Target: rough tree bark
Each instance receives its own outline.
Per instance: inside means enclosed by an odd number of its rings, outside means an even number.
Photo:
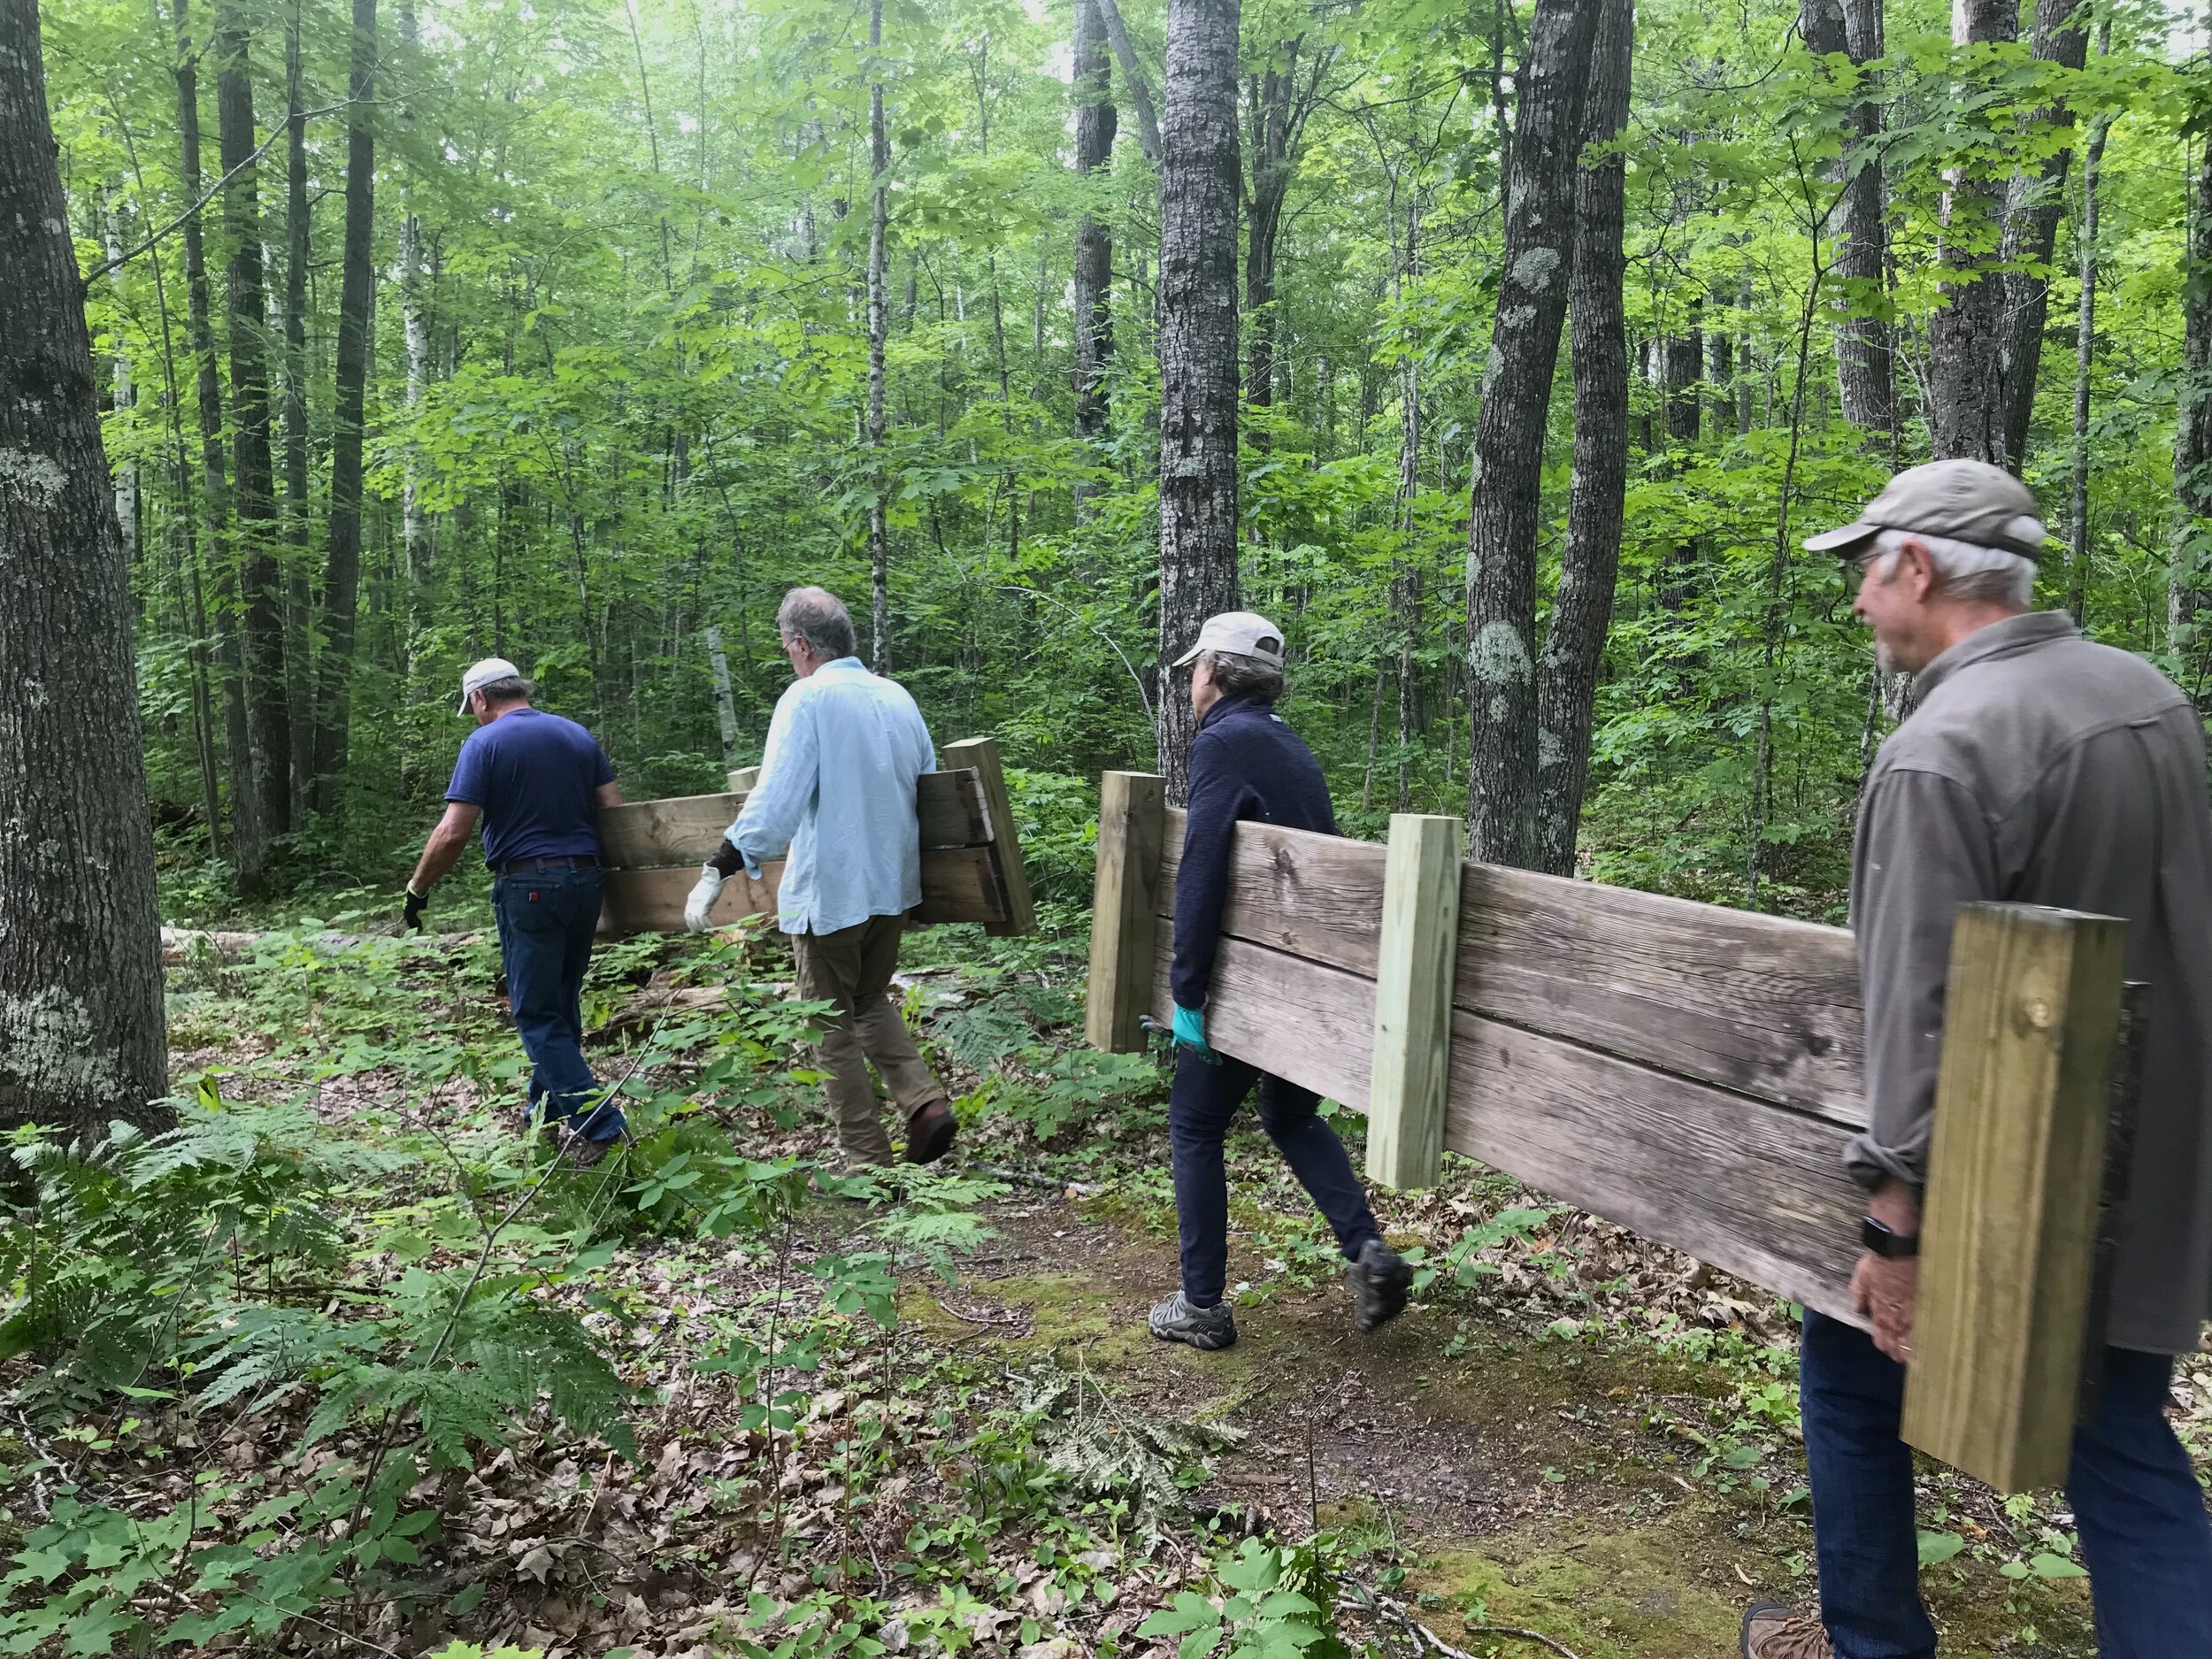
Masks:
[[[261,835],[250,849],[243,833],[237,837],[237,876],[242,890],[256,891],[265,879],[268,838],[290,829],[290,708],[285,670],[282,576],[276,553],[278,528],[271,439],[271,411],[265,342],[267,326],[247,15],[243,0],[218,0],[212,53],[217,71],[219,156],[224,171],[224,224],[229,248],[227,279],[234,521],[239,545],[250,783]]]
[[[302,0],[293,0],[286,19],[285,45],[287,110],[287,249],[283,311],[283,448],[287,605],[286,684],[288,709],[302,712],[311,707],[311,595],[308,558],[311,535],[306,327],[311,231],[301,40]],[[296,821],[305,809],[307,785],[314,774],[314,723],[305,717],[290,719],[289,805]]]
[[[1941,288],[1943,303],[1930,319],[1930,429],[1936,458],[1973,457],[2001,465],[2007,465],[2006,423],[2009,402],[2005,380],[2007,282],[2003,273],[1989,268],[2001,248],[2004,183],[1957,168],[1947,170],[1941,211],[1940,263],[1947,274]],[[1962,48],[2017,39],[2018,0],[1954,0],[1953,45]]]
[[[1073,268],[1075,430],[1078,439],[1091,442],[1105,435],[1109,411],[1102,380],[1112,352],[1110,234],[1105,223],[1088,211],[1087,206],[1076,223]],[[1111,95],[1107,38],[1097,0],[1077,0],[1073,64],[1076,110],[1076,168],[1079,182],[1088,188],[1110,167],[1118,117]],[[1075,490],[1078,512],[1095,487],[1080,483]]]
[[[2212,603],[2212,142],[2200,139],[2193,219],[2190,231],[2184,312],[2184,348],[2174,454],[2176,510],[2170,596],[2170,648],[2185,670],[2184,686],[2203,704],[2207,655],[2203,647],[2204,616]]]
[[[0,1132],[32,1122],[89,1140],[117,1118],[151,1130],[167,1126],[166,1052],[153,849],[137,703],[128,572],[100,429],[90,339],[48,110],[35,0],[0,0],[0,223],[12,227],[0,241]]]
[[[1277,257],[1284,208],[1295,170],[1295,156],[1305,119],[1311,108],[1311,96],[1301,96],[1297,81],[1302,36],[1281,42],[1262,72],[1251,77],[1248,97],[1250,128],[1247,157],[1251,176],[1245,204],[1247,221],[1244,307],[1247,342],[1246,400],[1256,411],[1272,407],[1276,324]],[[1268,437],[1263,426],[1254,434],[1255,448],[1265,449]],[[1310,93],[1317,95],[1322,65],[1316,65]]]
[[[891,664],[891,625],[887,581],[888,544],[886,497],[890,485],[881,465],[885,437],[885,358],[887,311],[886,280],[888,142],[880,65],[883,0],[870,0],[870,73],[872,200],[866,297],[869,357],[865,440],[871,458],[871,500],[867,532],[872,573],[872,666],[877,673],[889,673]]]
[[[1562,572],[1539,665],[1534,867],[1569,875],[1575,868],[1579,817],[1586,784],[1594,695],[1613,610],[1624,508],[1628,388],[1624,285],[1624,161],[1618,154],[1585,160],[1577,179],[1569,310],[1574,394],[1574,448]],[[1606,0],[1594,49],[1584,124],[1586,149],[1611,143],[1627,125],[1634,25],[1634,0]]]
[[[326,639],[318,685],[315,795],[319,810],[334,810],[349,749],[350,698],[361,551],[361,506],[365,390],[371,356],[373,296],[374,81],[377,50],[376,0],[353,0],[348,116],[348,156],[341,299],[335,366],[335,403],[324,601]]]
[[[2047,157],[2036,175],[2018,174],[2008,186],[2002,254],[2007,267],[2002,380],[2006,394],[2005,437],[2009,465],[2016,471],[2024,461],[2047,320],[2051,268],[2071,157],[2070,145]],[[2038,61],[2078,72],[2086,63],[2087,35],[2079,20],[2080,0],[2037,0],[2031,55]],[[2033,112],[2028,119],[2032,127],[2055,131],[2071,127],[2072,115],[2062,98]]]
[[[2070,490],[2068,609],[2078,625],[2086,626],[2086,591],[2090,557],[2089,538],[2088,434],[2094,352],[2095,307],[2099,267],[2099,185],[2101,163],[2111,118],[2102,111],[2093,120],[2085,155],[2082,215],[2078,231],[2078,290],[2072,433],[2072,473]],[[2102,57],[2109,50],[2110,24],[2108,17],[2101,25],[2098,54]]]
[[[1123,76],[1125,88],[1137,116],[1140,148],[1156,173],[1164,167],[1164,149],[1159,123],[1149,89],[1115,0],[1094,0]]]
[[[1471,521],[1466,572],[1470,718],[1469,856],[1525,867],[1532,853],[1537,743],[1533,647],[1537,534],[1546,424],[1567,293],[1588,65],[1601,9],[1600,0],[1538,0],[1516,84],[1518,89],[1497,310],[1471,458]]]
[[[1889,442],[1896,420],[1893,330],[1884,316],[1886,246],[1885,174],[1870,142],[1881,130],[1882,112],[1873,80],[1863,76],[1863,66],[1883,56],[1884,23],[1880,0],[1805,0],[1800,27],[1808,50],[1824,56],[1842,55],[1861,70],[1866,97],[1852,108],[1852,131],[1862,153],[1844,163],[1847,182],[1834,218],[1839,237],[1832,267],[1839,307],[1847,313],[1835,325],[1834,340],[1840,400],[1846,419]]]
[[[1171,802],[1181,803],[1187,778],[1187,750],[1195,726],[1188,701],[1167,679],[1168,665],[1188,648],[1205,616],[1236,608],[1238,598],[1238,359],[1237,226],[1241,176],[1237,122],[1239,0],[1171,0],[1164,82],[1166,109],[1160,194],[1159,356],[1162,386],[1160,485],[1161,536],[1159,663],[1163,680],[1157,707],[1158,756]]]

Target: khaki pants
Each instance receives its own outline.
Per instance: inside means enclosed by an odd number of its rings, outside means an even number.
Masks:
[[[923,1060],[898,1009],[887,995],[904,924],[902,916],[879,916],[856,926],[825,934],[793,935],[798,996],[834,1004],[817,1049],[822,1068],[831,1074],[826,1087],[841,1147],[847,1157],[860,1163],[888,1164],[893,1155],[866,1067],[872,1061],[902,1118],[945,1093]]]

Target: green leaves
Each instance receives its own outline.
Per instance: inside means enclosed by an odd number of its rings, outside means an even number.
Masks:
[[[1297,1553],[1246,1539],[1235,1554],[1217,1558],[1212,1573],[1223,1594],[1210,1598],[1187,1590],[1178,1592],[1169,1607],[1149,1616],[1137,1629],[1138,1635],[1177,1637],[1179,1659],[1206,1659],[1218,1651],[1226,1659],[1300,1659],[1310,1650],[1333,1642],[1322,1606],[1287,1585],[1296,1576]]]

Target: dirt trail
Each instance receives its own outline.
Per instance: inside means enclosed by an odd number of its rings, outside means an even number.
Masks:
[[[1728,1379],[1645,1343],[1525,1330],[1505,1317],[1420,1304],[1374,1337],[1354,1333],[1341,1284],[1297,1285],[1234,1240],[1230,1279],[1259,1286],[1258,1305],[1239,1307],[1240,1343],[1214,1355],[1150,1340],[1144,1310],[1173,1283],[1173,1240],[1100,1204],[1022,1197],[991,1207],[999,1240],[942,1295],[917,1295],[910,1314],[939,1342],[1003,1344],[1011,1358],[1052,1350],[1156,1416],[1223,1422],[1250,1437],[1217,1458],[1215,1479],[1196,1497],[1299,1533],[1313,1525],[1360,1527],[1409,1548],[1423,1563],[1404,1588],[1440,1597],[1424,1616],[1449,1640],[1469,1623],[1514,1623],[1546,1632],[1585,1659],[1694,1659],[1734,1654],[1740,1609],[1751,1599],[1810,1600],[1810,1506],[1790,1496],[1803,1477],[1799,1449],[1737,1469],[1709,1455],[1726,1419]],[[2086,1659],[2095,1652],[2080,1582],[2014,1584],[1984,1563],[1970,1574],[1937,1568],[1924,1581],[1950,1655]]]

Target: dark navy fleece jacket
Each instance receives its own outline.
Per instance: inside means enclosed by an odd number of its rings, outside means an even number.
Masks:
[[[1185,841],[1178,870],[1171,984],[1175,1003],[1196,1010],[1206,1004],[1227,890],[1231,846],[1236,823],[1245,819],[1331,834],[1337,833],[1332,803],[1321,769],[1307,745],[1263,699],[1248,694],[1222,698],[1207,711],[1191,748]]]

